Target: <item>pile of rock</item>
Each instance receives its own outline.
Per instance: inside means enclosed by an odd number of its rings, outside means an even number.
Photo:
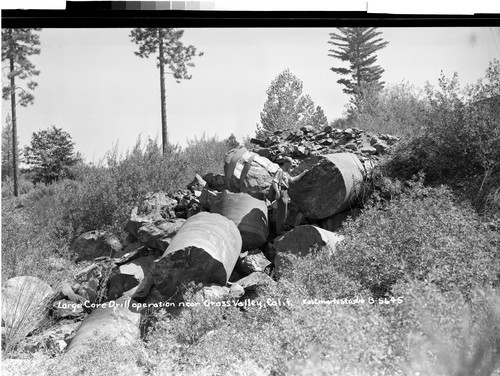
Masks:
[[[203,176],[196,175],[186,189],[172,196],[160,191],[149,194],[138,207],[134,208],[125,227],[128,237],[124,245],[110,233],[96,230],[82,235],[72,244],[72,249],[77,256],[76,261],[93,260],[92,264],[81,271],[73,280],[62,284],[61,290],[51,294],[49,315],[60,320],[87,317],[68,348],[81,348],[90,334],[97,330],[119,337],[120,325],[128,327],[127,342],[137,338],[140,309],[130,309],[139,303],[180,302],[187,285],[194,283],[203,286],[194,298],[215,300],[227,298],[236,299],[256,298],[260,286],[275,283],[270,272],[274,264],[275,277],[279,277],[287,253],[304,255],[314,246],[328,245],[333,252],[343,237],[334,231],[339,229],[345,219],[357,213],[351,210],[350,205],[360,183],[367,175],[380,156],[388,152],[398,138],[387,135],[375,135],[355,129],[335,129],[329,126],[318,132],[307,126],[297,131],[278,131],[264,140],[252,140],[257,146],[251,150],[241,147],[230,151],[224,161],[224,175],[210,173]],[[277,237],[273,230],[273,207],[267,199],[273,179],[285,156],[294,158],[294,168],[290,174],[296,175],[307,169],[303,178],[290,185],[289,193],[294,205],[290,206],[292,220],[289,232]],[[101,304],[109,301],[124,302],[118,317],[115,309],[103,308]]]
[[[368,157],[373,158],[377,158],[390,151],[391,146],[398,142],[399,138],[391,135],[370,133],[355,128],[339,129],[328,126],[319,132],[310,126],[306,126],[298,130],[278,130],[264,140],[254,139],[250,140],[258,146],[253,151],[269,159],[274,162],[279,162],[284,155],[299,159],[303,159],[311,156],[345,152],[353,153],[359,156],[362,160]]]

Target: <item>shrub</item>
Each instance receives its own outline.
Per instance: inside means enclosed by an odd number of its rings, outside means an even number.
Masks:
[[[13,180],[7,175],[2,181],[2,198],[8,198],[13,197],[14,187]],[[33,185],[29,178],[28,178],[22,173],[19,180],[18,185],[19,194],[21,195],[25,194],[29,192],[33,189]]]
[[[234,139],[230,138],[219,142],[217,136],[207,137],[204,133],[200,139],[196,137],[192,140],[188,140],[188,144],[185,150],[183,151],[187,166],[187,175],[190,180],[197,173],[201,175],[211,172],[215,174],[218,173],[223,173],[224,159],[225,155],[234,145]]]
[[[424,188],[419,181],[412,189],[393,200],[381,211],[373,207],[367,209],[354,221],[348,222],[345,227],[346,241],[339,246],[334,261],[339,270],[352,279],[360,281],[363,286],[379,296],[388,292],[391,286],[399,280],[408,277],[431,280],[445,292],[457,288],[466,295],[476,286],[492,284],[496,280],[499,263],[498,249],[500,240],[498,234],[483,227],[472,210],[459,207],[454,204],[450,193],[444,187],[436,188]]]
[[[469,193],[475,206],[480,212],[488,209],[493,195],[500,183],[500,60],[491,61],[484,79],[461,90],[456,73],[451,79],[441,74],[438,90],[427,83],[426,90],[428,106],[421,116],[423,128],[422,133],[396,148],[393,160],[387,164],[390,175],[406,179],[419,171],[424,171],[428,183],[447,180],[467,180],[472,182]]]
[[[304,297],[326,299],[330,299],[353,298],[360,295],[368,295],[359,282],[338,271],[335,258],[328,247],[323,247],[303,257],[291,255],[287,255],[287,266],[284,270],[281,279],[292,281],[297,288],[301,288],[304,294]]]
[[[376,90],[366,90],[360,103],[356,106],[352,105],[348,108],[346,121],[348,126],[374,132],[383,133],[402,136],[408,138],[421,133],[422,129],[422,114],[427,110],[427,105],[422,92],[404,80],[401,84],[389,85],[380,91]]]
[[[54,286],[62,280],[68,278],[74,270],[74,266],[68,259],[68,248],[52,237],[45,231],[32,222],[31,217],[25,208],[14,208],[20,200],[2,200],[2,282],[15,276],[25,275],[38,277]]]
[[[435,284],[425,281],[406,281],[397,283],[393,288],[394,295],[403,297],[403,304],[386,306],[382,313],[388,319],[395,334],[401,338],[397,351],[404,355],[406,362],[405,370],[407,374],[444,375],[492,375],[494,369],[500,365],[500,310],[500,296],[497,291],[489,289],[483,290],[474,290],[468,303],[458,291],[442,292]]]

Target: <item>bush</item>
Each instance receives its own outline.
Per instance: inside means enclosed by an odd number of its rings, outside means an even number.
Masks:
[[[217,141],[216,137],[209,139],[204,136],[191,142],[184,152],[172,145],[165,156],[157,142],[149,139],[144,145],[139,138],[133,149],[121,156],[116,145],[107,155],[105,160],[96,165],[87,165],[81,164],[73,168],[71,172],[76,180],[65,180],[46,187],[38,187],[29,197],[33,207],[34,219],[48,228],[53,235],[65,238],[68,243],[83,232],[99,229],[109,230],[119,236],[134,206],[138,205],[148,192],[164,191],[171,194],[185,187],[192,179],[195,173],[203,174],[212,170],[221,172],[228,145],[225,141]]]
[[[70,276],[75,270],[73,265],[68,259],[68,248],[62,244],[32,222],[30,217],[25,208],[15,208],[19,200],[2,200],[2,282],[10,278],[23,275],[34,276],[40,278],[53,286]]]
[[[476,286],[491,285],[498,278],[500,238],[498,234],[483,227],[472,210],[459,207],[454,204],[450,193],[444,188],[424,188],[419,181],[413,188],[392,201],[381,211],[373,207],[367,209],[354,221],[348,222],[345,227],[346,240],[338,248],[334,261],[340,271],[352,279],[360,281],[364,288],[371,290],[376,296],[382,296],[388,292],[391,286],[400,280],[409,277],[422,280],[426,279],[431,280],[445,292],[457,288],[465,295]]]
[[[13,180],[7,175],[2,181],[2,198],[6,198],[13,197],[14,191],[14,187]],[[26,178],[25,174],[20,174],[20,178],[18,184],[18,189],[20,196],[29,192],[33,189],[33,185],[29,178]]]
[[[219,142],[217,136],[207,137],[204,133],[200,139],[196,137],[192,140],[188,140],[188,144],[183,153],[187,166],[187,174],[190,179],[197,173],[201,175],[211,172],[215,174],[219,173],[223,174],[224,159],[225,155],[235,144],[234,138],[230,138]]]
[[[426,88],[428,107],[421,117],[423,128],[422,133],[396,148],[394,158],[387,166],[390,175],[406,179],[420,171],[424,172],[428,183],[449,180],[472,181],[469,193],[475,206],[480,212],[490,209],[491,201],[500,183],[500,61],[495,59],[490,64],[486,72],[485,80],[479,80],[476,84],[467,86],[463,91],[460,87],[457,73],[450,79],[442,74],[439,80],[439,90],[428,84]]]
[[[421,133],[422,129],[422,115],[426,110],[428,106],[425,100],[422,92],[404,80],[402,83],[388,86],[380,91],[366,90],[360,103],[356,106],[352,105],[348,108],[346,121],[348,126],[374,132],[403,136],[409,138]]]
[[[489,289],[473,291],[468,303],[458,291],[442,292],[435,284],[425,281],[407,281],[397,283],[393,288],[394,295],[403,297],[403,304],[386,306],[382,313],[388,320],[394,333],[401,338],[400,347],[394,350],[404,355],[406,374],[445,375],[492,375],[494,369],[500,366],[500,296],[497,291]]]

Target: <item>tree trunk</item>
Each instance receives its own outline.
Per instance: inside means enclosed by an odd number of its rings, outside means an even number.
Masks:
[[[161,29],[158,29],[159,47],[159,56],[160,78],[161,100],[161,110],[162,132],[162,146],[163,154],[166,154],[168,142],[167,122],[166,109],[166,97],[165,88],[164,65],[164,61],[163,38]]]
[[[17,128],[16,107],[15,88],[14,67],[14,59],[12,55],[9,60],[10,60],[10,72],[11,76],[10,80],[11,98],[12,125],[12,141],[13,143],[12,148],[13,154],[12,158],[13,164],[13,172],[14,192],[14,196],[19,196],[18,181],[18,162],[17,141]],[[12,33],[12,29],[8,32]]]

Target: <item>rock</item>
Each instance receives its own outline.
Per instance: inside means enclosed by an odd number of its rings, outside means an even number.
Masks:
[[[343,211],[349,208],[350,200],[355,197],[358,184],[362,181],[364,174],[364,168],[357,156],[351,153],[339,153],[315,157],[311,157],[304,161],[293,171],[295,175],[306,169],[310,170],[300,179],[296,183],[291,183],[288,191],[292,202],[296,205],[298,210],[311,219],[322,219]]]
[[[329,246],[334,253],[337,244],[344,240],[344,236],[330,231],[325,230],[319,227],[310,225],[303,225],[295,228],[276,240],[274,246],[276,253],[274,261],[275,267],[274,271],[277,276],[280,274],[284,264],[284,259],[283,255],[290,254],[304,256],[308,254],[313,246]]]
[[[142,243],[154,249],[164,252],[177,232],[185,221],[184,219],[178,219],[174,221],[161,220],[153,223],[147,223],[141,226],[137,232],[137,239]]]
[[[370,145],[374,147],[379,154],[384,154],[387,150],[389,147],[387,143],[377,137],[374,136],[370,141]]]
[[[210,211],[210,209],[213,204],[217,199],[219,192],[210,190],[205,188],[204,188],[201,193],[199,199],[202,210]]]
[[[64,296],[68,298],[71,302],[78,303],[83,303],[85,300],[85,298],[75,293],[72,287],[67,281],[63,281],[61,284],[61,291]]]
[[[74,240],[70,247],[70,251],[76,255],[75,262],[84,261],[84,260],[91,261],[98,257],[105,256],[112,257],[123,248],[118,238],[112,234],[106,231],[91,231],[83,234]]]
[[[138,258],[123,264],[118,267],[118,272],[109,278],[108,293],[108,299],[115,300],[124,295],[132,297],[134,295],[138,287],[146,276],[151,275],[153,264],[157,257],[155,256],[148,256],[146,257]]]
[[[129,298],[121,298],[116,301],[111,301],[100,306],[87,316],[78,329],[67,350],[66,356],[78,356],[88,348],[91,342],[100,341],[106,338],[120,345],[127,345],[132,346],[140,340],[140,334],[139,325],[141,316],[139,310],[135,306],[137,303]]]
[[[250,151],[243,147],[239,147],[230,151],[226,154],[224,168],[228,189],[232,192],[245,192],[259,199],[264,198],[269,192],[273,178],[280,167],[268,159]]]
[[[271,263],[262,252],[258,249],[254,249],[241,254],[238,260],[237,265],[238,269],[242,271],[242,272],[246,274],[250,274],[254,272],[264,272],[265,270]]]
[[[238,299],[242,297],[245,293],[244,287],[239,284],[235,283],[233,283],[230,288],[229,294],[232,299]]]
[[[377,149],[374,148],[374,147],[367,144],[364,144],[362,148],[360,150],[363,154],[372,155],[377,153]]]
[[[223,174],[218,174],[208,173],[201,178],[207,182],[207,186],[205,186],[205,189],[208,185],[208,188],[212,190],[221,191],[225,189],[227,189],[226,178]]]
[[[271,152],[269,148],[255,148],[257,149],[253,149],[253,152],[261,156],[266,158],[270,158],[272,156]]]
[[[255,272],[235,282],[233,286],[236,284],[244,288],[245,291],[250,290],[254,290],[260,287],[270,285],[274,285],[277,283],[270,277],[264,273],[259,272]]]
[[[192,192],[196,191],[200,191],[204,188],[207,183],[200,175],[196,174],[193,180],[187,185],[187,189],[192,191]]]
[[[64,318],[77,317],[82,316],[85,312],[84,307],[83,309],[82,303],[78,303],[64,299],[55,301],[52,305],[52,309],[56,318]]]
[[[117,271],[117,265],[111,260],[103,260],[103,261],[90,265],[81,271],[75,276],[75,280],[79,285],[76,291],[77,294],[83,297],[91,303],[93,303],[99,300],[105,299],[107,294],[106,287],[106,280]]]
[[[226,300],[230,297],[230,288],[225,286],[213,285],[205,286],[194,294],[193,299],[195,302],[199,302],[210,301],[214,302]]]
[[[357,151],[358,148],[356,144],[354,143],[349,143],[344,146],[345,148],[350,150]]]
[[[54,293],[53,289],[46,283],[38,278],[30,276],[18,276],[10,279],[6,282],[2,288],[2,322],[5,329],[5,334],[13,340],[22,338],[42,326],[48,322],[48,302],[50,298]]]
[[[81,322],[75,322],[67,319],[63,319],[55,324],[39,333],[27,338],[23,350],[34,354],[41,351],[45,352],[49,350],[53,354],[61,353],[67,348],[67,343],[75,333]]]
[[[255,198],[245,193],[232,193],[226,190],[215,199],[211,206],[211,212],[220,214],[231,220],[237,227],[241,235],[242,241],[242,250],[254,249],[264,244],[269,233],[268,218],[268,210],[264,201]]]
[[[241,236],[236,226],[233,222],[221,215],[213,213],[202,212],[191,217],[186,221],[172,241],[161,258],[155,261],[152,272],[155,286],[166,298],[182,293],[182,286],[192,282],[197,283],[226,285],[240,253],[242,244]]]
[[[133,209],[130,218],[125,227],[124,230],[136,237],[139,229],[141,227],[145,224],[167,219],[176,219],[174,208],[178,205],[178,201],[170,197],[164,192],[157,192],[155,193],[148,193],[141,204]]]

